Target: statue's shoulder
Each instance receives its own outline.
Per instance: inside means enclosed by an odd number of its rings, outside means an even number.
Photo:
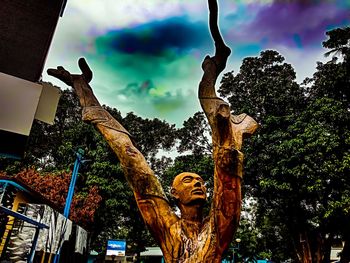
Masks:
[[[152,226],[156,225],[169,228],[179,220],[179,219],[171,208],[171,207],[167,200],[161,197],[149,195],[150,196],[144,197],[141,199],[137,199],[138,206],[144,219],[148,225]]]
[[[255,132],[255,131],[259,126],[257,122],[251,117],[248,115],[244,113],[243,113],[239,115],[235,115],[231,114],[231,122],[233,126],[237,129],[241,130],[243,135],[245,136],[249,136]]]

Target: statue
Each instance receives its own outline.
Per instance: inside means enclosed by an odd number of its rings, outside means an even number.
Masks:
[[[84,121],[94,124],[107,141],[119,159],[126,178],[133,191],[138,207],[147,226],[160,246],[167,263],[174,262],[198,263],[203,262],[221,262],[222,254],[228,247],[239,224],[241,201],[241,184],[243,168],[243,155],[240,151],[244,137],[252,135],[258,126],[254,120],[245,114],[237,115],[231,115],[229,105],[217,96],[215,90],[215,83],[219,74],[225,69],[227,59],[231,51],[225,44],[222,38],[217,25],[218,8],[216,0],[208,0],[209,8],[209,26],[215,45],[215,55],[211,57],[207,56],[202,65],[204,73],[199,85],[199,100],[209,122],[212,131],[213,155],[215,164],[214,177],[214,191],[211,209],[208,217],[204,219],[202,213],[204,204],[206,200],[206,189],[202,178],[197,174],[186,172],[177,175],[173,182],[171,192],[181,212],[181,217],[177,216],[172,210],[160,183],[147,163],[144,157],[134,145],[128,131],[106,111],[101,107],[88,83],[92,80],[92,73],[84,59],[79,59],[79,64],[82,74],[71,74],[62,67],[48,70],[48,74],[58,78],[75,90],[83,108],[82,117]]]

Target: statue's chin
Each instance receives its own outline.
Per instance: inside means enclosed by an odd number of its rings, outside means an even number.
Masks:
[[[204,197],[199,197],[197,198],[196,198],[192,200],[190,200],[192,201],[187,204],[189,205],[204,205],[206,202],[206,198]]]

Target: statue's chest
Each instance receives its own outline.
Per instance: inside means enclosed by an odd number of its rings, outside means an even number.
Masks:
[[[213,233],[208,223],[202,226],[181,220],[172,226],[171,233],[172,246],[171,254],[172,262],[189,263],[210,262],[206,259],[212,255],[213,255],[215,247],[213,243]]]

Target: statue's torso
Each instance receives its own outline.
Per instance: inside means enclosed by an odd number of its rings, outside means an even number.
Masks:
[[[166,262],[194,263],[205,262],[213,262],[215,255],[215,235],[209,221],[201,225],[186,220],[180,219],[167,230],[166,239],[163,245],[164,246],[163,251]]]
[[[212,216],[201,224],[194,223],[177,217],[170,207],[169,204],[162,199],[153,197],[149,199],[138,200],[138,204],[143,217],[152,233],[160,245],[166,262],[169,263],[193,263],[216,262],[220,262],[221,254],[217,253],[217,234],[213,222],[213,218]]]

